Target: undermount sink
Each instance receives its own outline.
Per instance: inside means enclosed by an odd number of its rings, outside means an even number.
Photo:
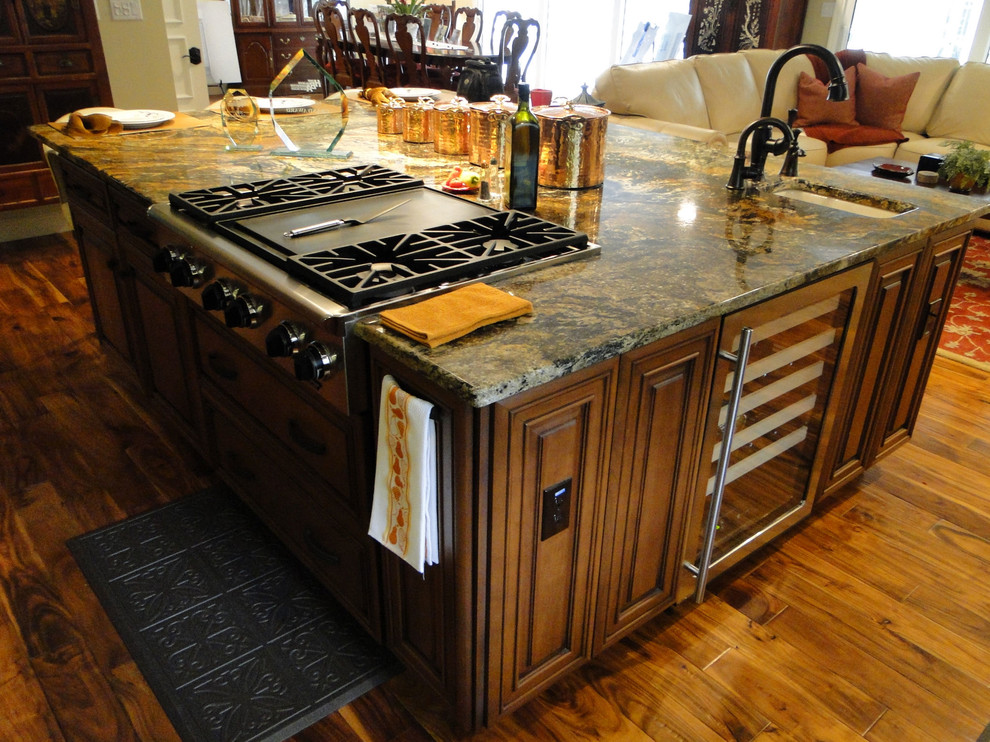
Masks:
[[[800,181],[783,189],[774,191],[775,195],[798,201],[842,211],[852,214],[874,218],[892,218],[916,209],[915,205],[905,202],[824,185],[813,184]]]

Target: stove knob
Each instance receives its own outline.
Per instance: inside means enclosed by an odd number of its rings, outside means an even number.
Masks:
[[[299,325],[291,321],[285,320],[270,331],[266,337],[266,352],[271,357],[289,357],[299,352],[302,348],[308,333]]]
[[[320,342],[313,342],[295,356],[294,365],[296,378],[301,381],[316,381],[333,371],[338,364],[338,354]]]
[[[261,300],[251,294],[241,293],[228,304],[224,310],[226,325],[232,328],[254,328],[261,324],[264,318],[265,305]]]
[[[169,245],[162,248],[155,253],[152,259],[153,270],[160,273],[165,273],[169,272],[174,262],[181,260],[183,258],[183,254],[179,247],[173,245]]]
[[[209,311],[223,311],[233,300],[239,293],[240,289],[231,280],[224,278],[220,278],[207,286],[203,291],[201,297],[203,308]]]
[[[204,282],[209,266],[203,261],[189,256],[185,256],[172,262],[169,271],[171,282],[174,287],[186,287],[197,288]]]

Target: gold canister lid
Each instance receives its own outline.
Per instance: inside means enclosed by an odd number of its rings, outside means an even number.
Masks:
[[[557,98],[548,106],[535,108],[533,111],[537,118],[560,119],[576,116],[590,120],[608,117],[611,112],[606,108],[584,104],[575,104],[565,98]]]
[[[512,103],[508,95],[501,94],[497,94],[492,96],[489,101],[483,101],[470,104],[470,108],[485,113],[505,114],[512,113],[516,110],[516,105]]]

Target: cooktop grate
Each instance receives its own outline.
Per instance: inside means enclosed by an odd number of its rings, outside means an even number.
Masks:
[[[422,186],[424,181],[402,173],[376,165],[348,167],[313,173],[189,191],[168,196],[171,206],[208,225],[225,219],[246,217],[279,212],[319,204],[404,190]]]
[[[586,235],[522,212],[497,212],[471,219],[426,229],[416,233],[394,235],[291,257],[287,264],[288,272],[324,291],[353,309],[378,300],[404,295],[425,287],[435,287],[449,280],[460,280],[487,275],[496,269],[518,264],[549,255],[580,251],[589,246]]]

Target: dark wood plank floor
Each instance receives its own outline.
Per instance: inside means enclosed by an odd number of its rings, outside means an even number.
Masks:
[[[639,631],[490,730],[474,735],[475,740],[861,740],[903,742],[977,741],[990,720],[990,373],[938,359],[914,440],[832,500],[802,526],[713,585],[714,594],[703,605],[683,604]],[[95,337],[79,261],[70,236],[52,236],[0,246],[0,740],[74,740],[176,742],[174,731],[65,548],[66,539],[189,493],[211,482],[192,451],[151,416],[123,362],[103,351]],[[401,676],[293,738],[299,742],[451,739],[451,735],[409,678]]]

